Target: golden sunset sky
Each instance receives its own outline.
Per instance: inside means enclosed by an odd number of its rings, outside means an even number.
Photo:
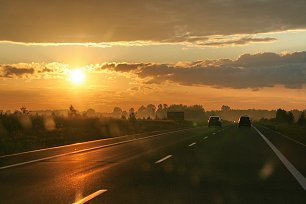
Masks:
[[[143,104],[202,104],[206,110],[218,109],[224,104],[236,109],[271,109],[282,108],[289,109],[306,109],[306,0],[205,0],[132,0],[128,1],[80,0],[0,0],[0,110],[14,110],[24,106],[31,110],[54,109],[66,109],[71,103],[79,110],[93,109],[108,112],[116,105],[126,109],[133,107],[137,108]]]

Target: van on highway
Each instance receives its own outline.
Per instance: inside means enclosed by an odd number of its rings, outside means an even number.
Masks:
[[[218,116],[210,116],[208,122],[208,127],[216,126],[221,127],[222,125],[221,118]]]
[[[247,116],[241,116],[238,121],[238,127],[244,126],[251,127],[251,121],[249,117]]]

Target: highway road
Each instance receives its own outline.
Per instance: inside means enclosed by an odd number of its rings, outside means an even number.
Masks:
[[[306,146],[277,133],[264,127],[238,128],[234,124],[221,128],[211,128],[203,127],[181,130],[175,130],[90,142],[8,156],[0,156],[0,203],[109,203],[122,203],[126,204],[133,203],[172,203],[176,204],[191,203],[290,203],[306,203]]]

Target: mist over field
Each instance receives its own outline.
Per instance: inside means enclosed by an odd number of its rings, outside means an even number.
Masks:
[[[281,109],[277,110],[257,110],[253,109],[245,110],[234,110],[224,104],[219,110],[211,111],[207,111],[200,105],[189,106],[178,104],[159,104],[157,107],[152,104],[142,105],[137,109],[131,108],[127,111],[123,110],[119,107],[115,107],[111,113],[102,113],[96,112],[93,108],[86,111],[79,111],[71,105],[67,110],[55,110],[33,111],[29,110],[25,107],[21,107],[20,109],[13,112],[9,111],[0,111],[0,116],[1,150],[3,154],[69,144],[77,142],[94,140],[96,139],[107,138],[152,131],[165,130],[176,128],[193,127],[207,125],[207,121],[210,116],[219,116],[225,121],[236,123],[241,115],[249,116],[253,122],[258,122],[273,128],[278,124],[283,124],[287,125],[298,124],[305,129],[305,122],[303,118],[306,111],[293,110],[288,113],[290,118],[286,119],[286,110],[283,116],[278,116]],[[167,112],[183,112],[185,121],[180,122],[167,118]],[[305,138],[299,136],[299,140],[305,140]],[[292,137],[298,137],[296,132]]]

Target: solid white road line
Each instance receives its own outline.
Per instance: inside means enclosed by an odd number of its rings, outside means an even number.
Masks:
[[[91,200],[96,197],[103,193],[107,192],[107,190],[105,189],[101,189],[103,190],[99,190],[94,193],[91,194],[78,201],[73,203],[74,204],[82,204],[88,202],[90,200]]]
[[[298,182],[302,187],[306,192],[306,178],[294,167],[280,151],[264,136],[255,126],[252,126],[263,139],[273,151],[285,166]]]
[[[52,159],[70,155],[78,153],[81,153],[98,149],[114,146],[122,144],[136,141],[143,140],[156,137],[163,135],[174,133],[183,132],[190,129],[182,129],[184,130],[179,130],[163,133],[158,134],[140,138],[133,139],[115,143],[99,146],[94,147],[71,152],[60,154],[52,156],[28,161],[5,166],[0,167],[0,170],[11,168],[28,164],[39,162]]]
[[[158,164],[172,157],[174,155],[169,155],[155,162],[155,164]]]
[[[45,151],[57,149],[69,147],[73,146],[82,145],[93,143],[97,143],[98,142],[111,140],[124,138],[126,137],[130,137],[145,134],[152,134],[160,132],[167,133],[165,132],[176,130],[174,129],[168,129],[170,130],[156,131],[147,132],[132,134],[128,135],[124,135],[113,138],[106,138],[95,140],[85,142],[81,142],[65,145],[53,147],[46,148],[34,150],[17,153],[5,155],[0,156],[0,158],[4,158],[27,154],[32,153]],[[182,130],[181,128],[180,130]]]
[[[190,147],[195,145],[197,143],[192,143],[188,145]]]

